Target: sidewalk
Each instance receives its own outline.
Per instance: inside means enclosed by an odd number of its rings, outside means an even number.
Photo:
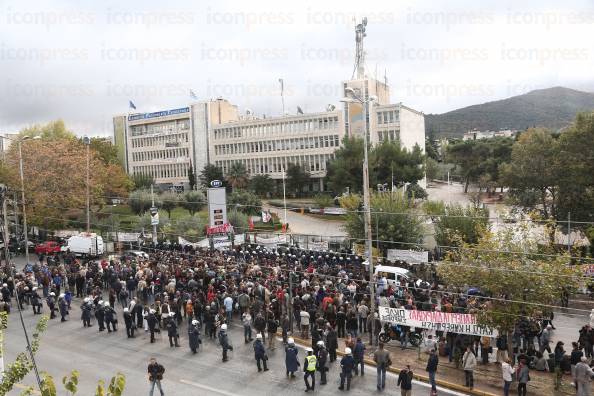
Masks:
[[[482,396],[493,396],[502,394],[503,383],[500,366],[496,363],[490,363],[486,366],[479,363],[474,371],[474,388],[471,392],[464,384],[465,379],[463,370],[455,368],[454,362],[450,363],[447,356],[440,356],[436,380],[438,386],[471,395]],[[389,370],[394,373],[399,373],[401,368],[408,364],[411,368],[415,375],[415,379],[428,383],[429,379],[425,369],[429,355],[421,352],[420,358],[418,348],[410,348],[402,350],[395,340],[385,346],[390,353],[393,363]],[[554,373],[544,373],[531,370],[530,374],[531,380],[528,385],[528,394],[537,395],[575,395],[575,390],[571,385],[571,379],[570,375],[563,375],[561,391],[554,391]],[[368,337],[361,337],[367,348],[367,354],[366,365],[376,366],[373,360],[373,353],[376,348],[371,348],[367,345]],[[311,339],[306,340],[294,335],[296,343],[311,347]],[[344,339],[339,339],[337,355],[343,355],[344,348]],[[516,394],[517,383],[513,382],[510,394]]]

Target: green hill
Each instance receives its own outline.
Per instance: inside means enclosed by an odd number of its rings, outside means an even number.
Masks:
[[[426,114],[426,130],[428,135],[431,131],[437,136],[459,136],[471,129],[484,130],[515,129],[520,130],[536,126],[556,130],[567,127],[574,119],[577,112],[594,111],[594,93],[584,92],[562,87],[555,87],[546,89],[535,90],[525,94],[501,100],[471,106],[440,114]]]

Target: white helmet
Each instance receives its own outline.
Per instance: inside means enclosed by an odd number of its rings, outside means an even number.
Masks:
[[[2,287],[3,286],[4,287],[8,287],[7,283],[3,283]]]
[[[156,310],[155,309],[151,309],[150,308],[149,313],[154,314],[156,313]]]
[[[129,312],[129,310],[126,306],[123,310],[123,312]]]
[[[313,352],[313,349],[309,347],[307,349],[306,347],[306,352]]]
[[[87,303],[91,300],[89,299],[91,298],[88,297],[84,298],[83,302],[84,301],[86,303]]]
[[[33,286],[32,291],[35,291],[39,288],[35,287],[34,287]]]
[[[110,303],[109,302],[105,302],[102,304],[106,307],[110,307]]]
[[[104,301],[103,300],[99,300],[98,303],[98,305],[102,306],[104,303]]]
[[[226,331],[227,329],[227,324],[222,324],[221,326],[221,330]]]
[[[197,325],[199,323],[198,320],[195,319],[191,321],[192,325]]]
[[[345,348],[345,354],[349,355],[350,354],[352,353],[351,349],[349,348]]]
[[[317,346],[324,347],[324,341],[321,340],[317,342]]]
[[[175,312],[169,312],[169,316],[171,317],[175,316]]]
[[[262,339],[262,334],[258,333],[256,336],[256,339]]]
[[[50,295],[51,296],[55,296],[55,293],[54,292],[50,292],[49,296]]]
[[[287,344],[294,344],[295,342],[293,338],[288,338],[287,342],[289,343]]]
[[[59,298],[64,298],[65,296],[65,294],[63,293],[59,295]]]

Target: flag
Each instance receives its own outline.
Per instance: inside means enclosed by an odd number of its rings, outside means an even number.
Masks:
[[[269,222],[271,220],[271,216],[269,212],[263,211],[262,212],[262,222],[265,223]]]
[[[284,92],[284,80],[282,78],[278,78],[280,79],[278,80],[280,84],[281,88],[281,96],[283,96]]]
[[[282,226],[282,233],[286,233],[287,229],[286,224],[283,223]]]
[[[189,92],[190,97],[195,100],[198,100],[198,98],[194,91],[190,89]]]
[[[134,103],[130,100],[129,101],[129,108],[136,110],[136,107]]]
[[[248,222],[249,226],[249,230],[251,231],[254,230],[254,223],[252,218],[250,215]]]

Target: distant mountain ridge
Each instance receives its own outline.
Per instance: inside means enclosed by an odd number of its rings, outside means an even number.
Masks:
[[[441,114],[426,114],[426,134],[433,132],[435,136],[460,136],[469,130],[475,129],[483,131],[488,130],[514,129],[523,130],[529,127],[545,127],[555,131],[568,126],[574,120],[577,113],[587,111],[594,111],[594,93],[580,91],[563,87],[555,87],[531,91],[525,94],[504,99],[466,107]]]

